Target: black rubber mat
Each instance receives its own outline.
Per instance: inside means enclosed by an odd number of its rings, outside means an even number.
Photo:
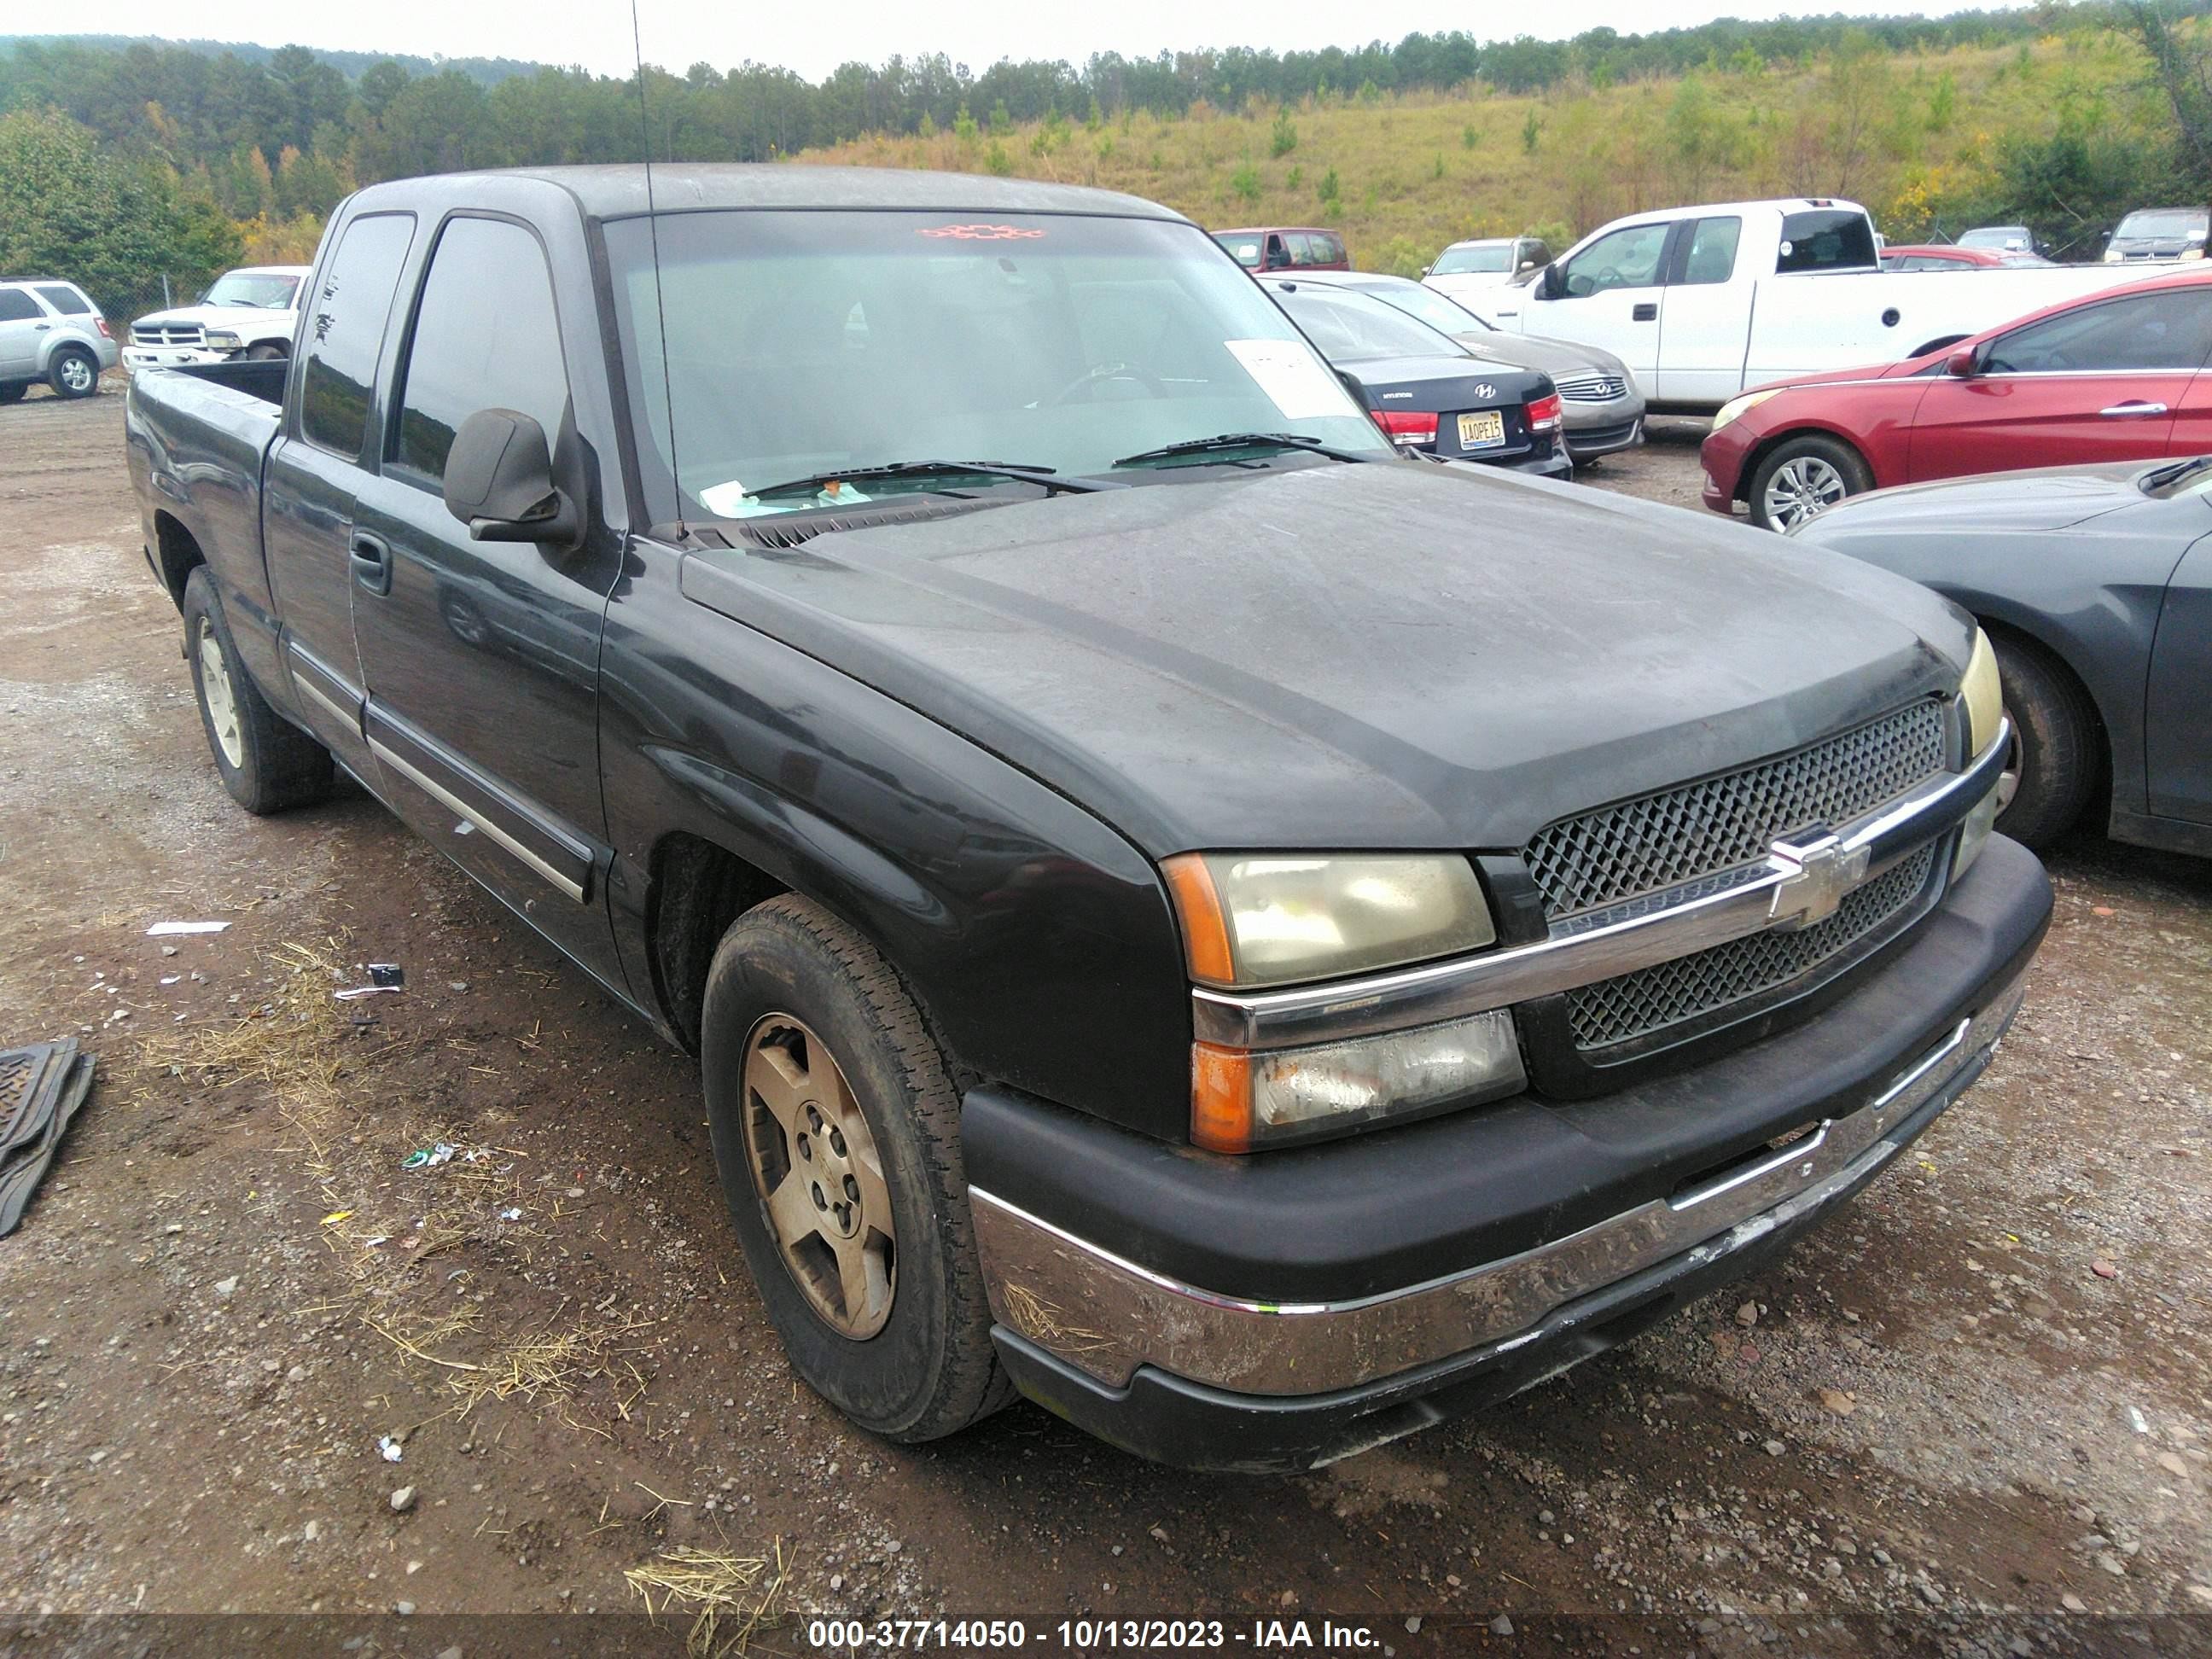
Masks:
[[[73,1116],[90,1094],[94,1063],[70,1040],[0,1053],[0,1237],[12,1232],[49,1167]]]

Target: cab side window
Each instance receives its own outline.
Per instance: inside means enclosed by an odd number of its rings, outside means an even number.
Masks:
[[[1741,220],[1736,216],[1707,217],[1698,221],[1689,240],[1680,274],[1675,280],[1687,285],[1726,283],[1733,276],[1741,237]]]
[[[1616,289],[1652,287],[1660,282],[1659,266],[1671,226],[1664,222],[1625,228],[1601,237],[1574,257],[1565,270],[1568,295],[1581,298]]]
[[[2151,370],[2194,370],[2203,366],[2212,346],[2212,290],[2194,288],[2170,289],[2087,307],[2045,319],[1992,341],[1984,366],[1986,372],[2000,374],[2120,373]]]
[[[398,415],[387,454],[393,471],[434,485],[441,483],[449,451],[460,424],[477,410],[499,407],[529,415],[543,427],[550,448],[558,445],[569,395],[550,274],[541,246],[530,232],[509,222],[464,217],[447,222],[433,253],[407,351]]]
[[[316,447],[353,460],[361,458],[368,434],[372,389],[398,279],[414,234],[413,215],[385,214],[358,218],[349,224],[315,292],[307,299],[307,347],[302,370],[300,414],[301,436]]]

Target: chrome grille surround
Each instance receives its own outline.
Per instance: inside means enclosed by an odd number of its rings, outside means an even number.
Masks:
[[[1588,1051],[1655,1036],[1726,1010],[1740,1010],[1844,955],[1901,920],[1928,894],[1936,851],[1933,843],[1923,846],[1844,896],[1833,915],[1809,927],[1757,933],[1685,957],[1571,989],[1567,994],[1568,1018],[1575,1045]]]
[[[197,324],[144,325],[133,325],[131,332],[133,344],[143,347],[199,349],[204,343],[204,331]]]
[[[1553,378],[1555,387],[1563,399],[1571,402],[1605,402],[1626,396],[1629,388],[1624,377],[1599,371],[1565,374]]]
[[[1762,859],[1777,839],[1820,825],[1840,825],[1874,810],[1944,769],[1946,745],[1942,705],[1932,697],[1774,759],[1556,821],[1533,837],[1522,854],[1553,922],[1700,879]]]

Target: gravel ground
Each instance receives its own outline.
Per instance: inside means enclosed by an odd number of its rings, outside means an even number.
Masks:
[[[1496,1410],[1294,1480],[1194,1476],[1134,1463],[1024,1404],[950,1443],[901,1450],[852,1431],[791,1377],[744,1273],[714,1188],[693,1071],[357,791],[306,814],[257,822],[231,806],[205,754],[171,606],[143,568],[113,383],[103,398],[0,410],[1,867],[15,909],[0,944],[0,1029],[15,1042],[76,1031],[100,1060],[100,1084],[23,1228],[0,1246],[0,1651],[51,1614],[140,1615],[61,1626],[83,1651],[358,1650],[437,1654],[673,1647],[694,1604],[658,1630],[604,1615],[641,1608],[639,1570],[720,1594],[720,1642],[766,1603],[757,1651],[809,1651],[805,1616],[1215,1617],[1247,1651],[1285,1651],[1258,1620],[1355,1621],[1382,1651],[2172,1653],[2212,1647],[2211,1046],[2212,866],[2081,840],[2052,859],[2058,910],[2019,1026],[1982,1085],[1858,1202],[1764,1276]],[[1668,427],[1589,483],[1693,503],[1695,428]],[[341,1005],[329,993],[385,958],[406,965],[405,994]],[[227,933],[162,945],[145,927],[165,918],[228,920]],[[192,1613],[293,1616],[270,1623],[143,1620]],[[404,1154],[443,1141],[452,1161],[410,1170]]]

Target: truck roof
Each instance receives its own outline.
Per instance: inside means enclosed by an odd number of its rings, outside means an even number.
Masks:
[[[1181,221],[1183,216],[1136,197],[1109,191],[1006,178],[904,170],[769,164],[655,162],[652,169],[652,207],[660,212],[720,209],[781,208],[1081,213]],[[362,206],[418,199],[425,185],[435,183],[444,193],[473,179],[535,179],[559,186],[577,200],[587,219],[608,220],[640,216],[647,211],[647,171],[641,164],[521,168],[398,180],[369,187],[358,194]]]

